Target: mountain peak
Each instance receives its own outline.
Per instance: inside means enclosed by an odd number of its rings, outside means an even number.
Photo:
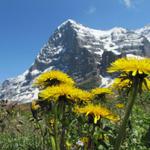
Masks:
[[[115,27],[109,30],[112,32],[121,33],[126,33],[127,31],[127,29],[120,27]]]
[[[67,25],[71,26],[75,26],[79,25],[77,22],[71,19],[69,19],[65,21],[59,26],[58,25],[58,29],[65,27],[63,26],[69,26]]]
[[[72,19],[68,19],[63,23],[67,22],[66,23],[76,24],[76,21]]]

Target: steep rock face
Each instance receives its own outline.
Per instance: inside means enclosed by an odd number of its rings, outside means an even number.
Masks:
[[[114,28],[110,30],[104,31],[91,29],[75,22],[72,20],[68,20],[60,25],[41,50],[31,67],[24,73],[18,77],[9,79],[3,82],[3,83],[0,87],[0,99],[5,99],[21,101],[21,102],[25,101],[26,102],[37,97],[38,90],[32,87],[32,83],[35,78],[41,73],[53,69],[58,69],[63,71],[67,73],[75,79],[81,87],[85,88],[89,88],[101,85],[105,85],[107,83],[105,79],[109,79],[109,75],[106,71],[106,69],[110,64],[113,61],[120,57],[130,54],[145,56],[150,56],[150,43],[147,37],[143,35],[143,32],[135,31],[130,31],[123,28]]]
[[[83,81],[89,78],[90,74],[94,74],[92,73],[95,72],[95,76],[99,76],[99,72],[97,72],[97,66],[96,61],[94,55],[91,55],[91,52],[88,51],[87,48],[80,46],[83,45],[81,40],[78,36],[78,30],[80,27],[73,21],[69,20],[60,26],[50,38],[47,44],[43,47],[41,51],[38,55],[34,63],[30,68],[30,69],[29,73],[33,72],[36,70],[42,72],[46,70],[55,69],[61,70],[68,73],[70,75],[77,81]]]

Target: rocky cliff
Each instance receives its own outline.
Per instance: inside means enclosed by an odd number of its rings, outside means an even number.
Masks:
[[[144,56],[150,56],[150,26],[146,26],[143,28],[135,30],[129,30],[122,28],[115,28],[105,31],[92,29],[84,26],[72,20],[67,20],[58,27],[49,39],[47,43],[43,47],[35,59],[34,63],[22,74],[17,77],[5,80],[0,87],[0,99],[5,99],[24,102],[30,101],[37,97],[38,90],[32,87],[33,80],[41,73],[53,69],[58,69],[63,71],[67,73],[77,81],[79,86],[85,88],[89,88],[102,85],[106,85],[110,80],[110,75],[106,72],[106,68],[110,65],[111,62],[120,57],[130,54]]]

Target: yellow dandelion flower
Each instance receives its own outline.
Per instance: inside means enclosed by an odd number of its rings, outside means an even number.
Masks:
[[[47,120],[48,125],[52,127],[54,126],[55,119],[54,118],[50,118],[52,119]]]
[[[108,119],[114,122],[118,121],[119,119],[119,117],[111,112],[110,110],[100,105],[98,105],[88,104],[87,106],[83,107],[75,107],[74,111],[79,114],[84,114],[88,116],[89,115],[93,117],[94,121],[95,125],[99,119],[100,120],[101,117],[104,118]]]
[[[111,114],[107,116],[107,120],[108,119],[114,122],[118,122],[120,119],[121,118],[117,115]]]
[[[37,101],[33,100],[31,105],[31,109],[34,110],[36,110],[40,108],[40,105],[35,102]]]
[[[60,71],[56,70],[54,70],[47,72],[43,73],[39,76],[37,77],[34,83],[34,85],[44,88],[50,86],[61,84],[67,84],[71,86],[73,86],[75,83],[73,79],[66,74]]]
[[[69,86],[65,84],[61,84],[61,85],[49,87],[43,90],[39,93],[39,97],[41,97],[43,99],[48,100],[52,100],[56,102],[56,101],[60,100],[61,97],[66,97],[64,98],[73,102],[84,101],[86,102],[92,100],[92,98],[93,98],[91,93],[77,88],[70,86]]]
[[[87,137],[83,137],[79,140],[85,144],[83,145],[87,145],[89,140],[89,138]]]
[[[120,89],[127,88],[131,87],[131,82],[132,84],[131,80],[127,79],[117,78],[115,78],[113,84],[111,86],[112,89]]]
[[[113,84],[111,86],[112,89],[120,89],[120,90],[124,88],[130,88],[132,84],[132,81],[128,79],[116,78],[115,77]],[[150,89],[150,80],[149,79],[145,77],[144,80],[145,78],[145,82],[142,82],[142,90],[145,91]]]
[[[120,149],[121,143],[121,141],[122,143],[124,138],[126,127],[126,125],[130,116],[131,112],[135,102],[135,100],[137,97],[138,93],[141,94],[142,92],[142,85],[145,81],[145,78],[149,76],[147,75],[150,75],[150,59],[146,58],[140,58],[131,57],[127,58],[121,58],[112,63],[110,67],[108,68],[108,72],[112,73],[116,72],[125,74],[124,75],[122,78],[126,79],[130,79],[132,82],[131,88],[129,92],[131,92],[131,96],[129,98],[128,104],[126,110],[125,115],[123,119],[122,123],[120,126],[119,132],[117,138],[116,137],[116,142],[114,148],[116,149]]]
[[[91,92],[93,95],[97,95],[108,94],[112,94],[114,93],[110,90],[112,89],[106,88],[94,88],[96,89],[92,89]]]
[[[100,139],[106,142],[109,142],[110,138],[109,139],[109,135],[105,134],[101,133],[103,134],[99,134],[98,139]]]
[[[54,124],[54,118],[51,118],[49,121],[50,124]]]
[[[118,59],[114,62],[111,65],[108,69],[108,72],[112,73],[115,72],[120,72],[129,73],[133,76],[139,75],[143,76],[142,75],[146,76],[144,75],[150,75],[150,59],[146,58],[142,58],[142,59],[140,58],[130,57],[128,58],[122,58]]]
[[[67,140],[66,143],[67,149],[71,149],[72,143]]]
[[[122,103],[119,103],[114,106],[120,109],[124,108],[126,106]]]

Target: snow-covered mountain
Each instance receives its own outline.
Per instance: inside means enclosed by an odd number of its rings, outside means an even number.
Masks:
[[[67,20],[58,27],[49,39],[47,43],[43,47],[37,56],[32,66],[28,69],[22,74],[17,77],[6,80],[0,86],[0,99],[5,99],[24,102],[30,101],[37,97],[38,90],[32,87],[33,80],[41,73],[53,69],[58,69],[64,71],[70,75],[78,82],[79,86],[88,88],[97,86],[102,85],[106,85],[110,80],[109,74],[106,72],[106,68],[108,67],[111,62],[120,57],[130,54],[138,55],[143,56],[150,56],[150,26],[146,26],[143,28],[135,30],[129,30],[122,28],[117,27],[110,30],[105,31],[92,29],[84,26],[72,20]]]
[[[145,27],[135,30],[135,32],[139,34],[139,35],[143,35],[144,36],[150,41],[150,25],[146,25]]]

